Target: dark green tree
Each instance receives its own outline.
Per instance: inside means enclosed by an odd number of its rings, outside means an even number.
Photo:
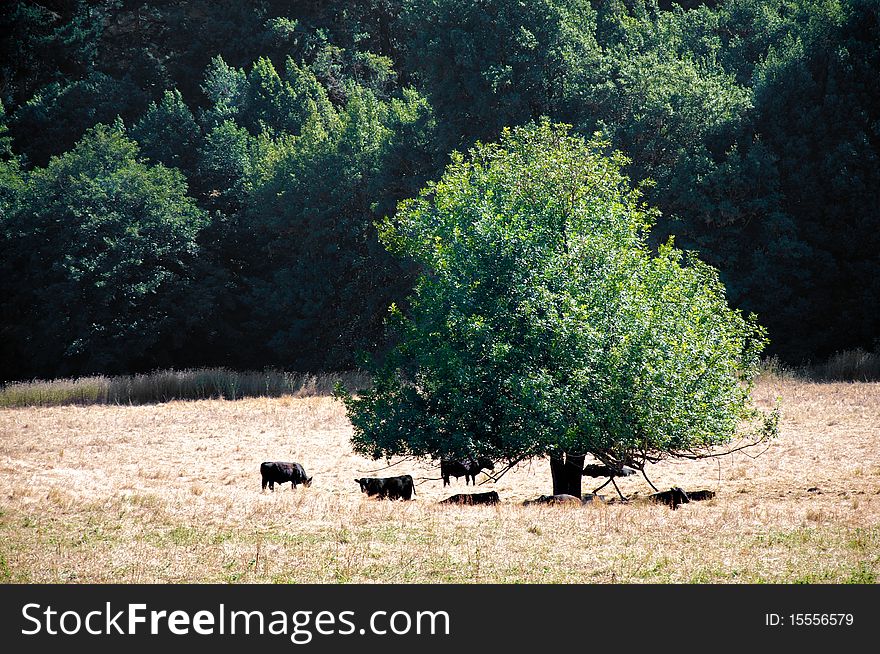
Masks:
[[[147,96],[128,79],[119,80],[100,72],[93,72],[83,79],[51,83],[39,91],[13,113],[11,123],[16,151],[26,156],[31,163],[42,166],[46,165],[50,157],[62,154],[70,150],[86,130],[98,124],[112,122],[118,115],[128,122],[141,114],[146,104]]]
[[[495,139],[503,126],[515,125],[547,115],[557,115],[582,69],[588,70],[596,64],[599,53],[594,37],[595,13],[589,0],[537,0],[530,2],[515,0],[411,0],[406,2],[400,19],[402,32],[407,38],[404,66],[410,76],[418,78],[438,117],[446,143],[452,147],[467,147],[476,139]]]
[[[14,338],[14,331],[20,328],[22,317],[19,312],[21,308],[11,301],[11,296],[6,292],[6,286],[20,274],[12,263],[10,245],[7,236],[7,226],[16,214],[25,183],[18,159],[11,154],[11,139],[8,135],[5,111],[0,101],[0,281],[0,297],[0,360],[6,364],[0,367],[5,372],[0,377],[1,382],[5,375],[12,375],[20,368],[21,362]]]
[[[389,320],[397,343],[384,360],[370,363],[375,387],[355,397],[339,389],[354,427],[354,450],[376,458],[403,455],[437,457],[486,455],[512,464],[531,457],[550,456],[554,493],[580,494],[583,457],[590,455],[617,471],[624,465],[640,468],[668,457],[696,457],[746,432],[759,439],[775,432],[775,414],[765,415],[751,404],[750,385],[765,341],[762,327],[729,307],[716,270],[667,243],[654,255],[645,243],[654,213],[646,208],[621,172],[623,158],[606,152],[607,144],[570,135],[565,126],[544,123],[505,131],[499,145],[476,145],[467,157],[456,155],[442,178],[400,205],[397,215],[382,223],[381,240],[392,252],[415,259],[422,271],[405,309],[393,306]]]
[[[252,184],[253,176],[255,140],[245,128],[237,126],[233,120],[226,120],[209,131],[199,154],[199,183],[204,190],[205,202],[209,207],[218,209],[225,215],[231,217],[236,214],[245,202]]]
[[[19,357],[19,375],[78,375],[97,372],[130,372],[173,363],[194,323],[206,314],[210,297],[204,293],[189,293],[200,273],[196,240],[207,218],[186,193],[185,179],[178,171],[159,165],[149,166],[138,159],[137,144],[126,136],[121,123],[91,128],[73,150],[30,172],[13,211],[2,216],[3,319]]]
[[[246,269],[246,281],[253,333],[262,335],[278,359],[294,366],[310,369],[352,365],[352,352],[358,347],[369,347],[378,336],[385,307],[395,292],[406,292],[407,276],[377,241],[374,225],[380,205],[393,207],[394,193],[409,191],[427,177],[421,167],[427,160],[422,145],[431,136],[432,122],[423,118],[428,110],[423,98],[414,92],[388,103],[380,101],[368,90],[351,87],[345,109],[328,122],[314,104],[299,137],[276,143],[269,175],[257,183],[243,215],[258,244]]]
[[[12,152],[11,144],[12,140],[9,133],[5,108],[3,102],[0,100],[0,160],[5,160],[9,158]]]
[[[42,88],[51,83],[83,78],[96,64],[99,53],[99,42],[102,34],[101,15],[82,0],[60,0],[50,3],[36,3],[23,0],[5,2],[0,10],[0,97],[12,108],[24,103]]]
[[[869,350],[880,332],[880,317],[874,309],[880,300],[880,201],[880,85],[875,83],[880,62],[880,9],[876,2],[856,0],[807,3],[812,12],[797,14],[797,36],[769,53],[756,71],[754,88],[755,130],[775,158],[781,211],[790,216],[810,254],[808,283],[801,292],[802,310],[794,314],[771,316],[773,329],[788,336],[782,350],[789,360],[828,356],[838,350],[862,347]],[[797,284],[799,271],[793,267],[786,270]]]
[[[191,111],[184,101],[180,92],[175,89],[164,93],[160,103],[151,103],[146,112],[130,129],[130,134],[139,144],[141,153],[155,163],[160,163],[169,168],[177,168],[186,174],[189,179],[195,177],[197,154],[201,139],[201,131]]]

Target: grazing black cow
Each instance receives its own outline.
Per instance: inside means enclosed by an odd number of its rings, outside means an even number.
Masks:
[[[472,480],[475,486],[476,475],[483,469],[494,470],[494,462],[486,457],[478,457],[461,460],[445,459],[441,459],[441,475],[445,486],[450,484],[449,476],[453,476],[457,478],[465,475],[466,481],[466,486]]]
[[[457,494],[443,500],[439,503],[449,504],[472,505],[477,505],[481,504],[490,505],[498,504],[500,500],[497,491],[488,491],[490,492],[466,494]]]
[[[558,494],[550,496],[543,495],[533,500],[526,500],[523,502],[523,506],[528,506],[534,504],[548,504],[552,505],[569,504],[582,504],[582,500],[575,496],[568,494]]]
[[[669,506],[673,509],[677,509],[679,505],[690,502],[688,494],[679,487],[672,487],[670,490],[656,493],[649,496],[652,501],[665,504]]]
[[[355,482],[360,484],[361,492],[365,493],[369,496],[377,496],[380,498],[410,500],[415,492],[413,478],[409,474],[400,476],[385,478],[365,478],[355,479]]]
[[[265,462],[260,465],[260,470],[262,478],[262,488],[264,491],[268,483],[270,490],[274,491],[274,484],[280,484],[290,481],[294,490],[300,483],[307,487],[311,486],[312,477],[307,477],[306,473],[302,465],[298,463],[278,462]]]
[[[714,498],[716,494],[715,491],[707,490],[698,490],[694,491],[689,491],[686,493],[690,501],[702,501],[712,499]]]
[[[618,477],[634,475],[638,471],[628,466],[622,466],[619,470],[611,468],[605,465],[599,464],[586,464],[582,472],[582,476],[599,477]]]

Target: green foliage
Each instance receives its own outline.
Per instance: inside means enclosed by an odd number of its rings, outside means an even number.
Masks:
[[[804,334],[788,354],[825,356],[842,349],[871,346],[880,330],[880,318],[872,308],[880,299],[880,280],[875,272],[880,263],[880,236],[876,227],[880,212],[880,198],[875,190],[880,186],[880,85],[875,83],[880,59],[880,17],[876,3],[859,0],[840,2],[826,1],[810,3],[808,12],[801,8],[797,35],[771,51],[756,71],[754,90],[756,110],[755,129],[777,158],[776,167],[780,191],[779,207],[797,224],[799,238],[811,254],[810,281],[802,310],[773,324],[779,332]]]
[[[455,147],[469,144],[476,138],[491,139],[497,137],[502,127],[557,113],[581,70],[588,70],[595,65],[598,53],[593,34],[595,15],[589,0],[537,0],[530,2],[515,0],[488,0],[476,3],[468,0],[410,0],[404,4],[402,20],[408,38],[405,65],[423,80],[423,87],[447,132],[445,141]]]
[[[51,6],[19,0],[6,3],[0,15],[0,95],[15,106],[23,104],[40,89],[53,82],[58,82],[65,78],[81,78],[94,66],[98,57],[98,43],[103,31],[100,16],[82,1],[68,0],[53,2]]]
[[[7,158],[11,153],[11,138],[8,132],[8,127],[6,121],[6,115],[5,108],[1,100],[0,103],[0,157]]]
[[[314,104],[299,136],[275,145],[277,157],[264,180],[256,185],[245,211],[248,223],[256,230],[259,244],[244,272],[250,292],[247,299],[252,333],[263,334],[276,355],[306,368],[346,365],[356,347],[368,347],[379,334],[383,311],[396,292],[405,292],[399,267],[378,244],[372,224],[378,217],[376,199],[389,192],[396,182],[401,193],[413,183],[411,179],[402,187],[397,177],[387,175],[393,167],[406,167],[419,185],[426,177],[414,155],[419,155],[418,141],[424,142],[432,124],[424,119],[425,100],[413,91],[389,104],[380,101],[368,90],[351,87],[346,108],[327,121]],[[333,181],[328,180],[327,171],[333,171]]]
[[[2,101],[0,104],[0,216],[7,215],[11,212],[19,194],[24,186],[19,161],[13,154],[11,148],[11,139],[8,135],[5,111]]]
[[[869,346],[879,326],[867,308],[874,305],[878,290],[867,271],[875,265],[877,248],[871,237],[855,239],[854,234],[873,234],[872,224],[880,213],[875,195],[866,192],[877,172],[876,99],[871,82],[872,56],[879,38],[876,7],[860,0],[729,0],[715,9],[704,6],[693,11],[644,12],[637,3],[603,3],[599,11],[597,39],[604,47],[601,65],[584,73],[573,97],[574,122],[583,134],[600,128],[632,161],[627,170],[633,178],[654,180],[645,196],[665,214],[655,232],[655,244],[671,233],[721,271],[734,305],[761,315],[773,338],[773,351],[791,362],[827,355],[841,347]]]
[[[148,166],[138,159],[137,144],[126,136],[121,123],[93,128],[71,151],[30,172],[14,212],[2,218],[4,326],[12,334],[21,363],[26,361],[30,371],[114,371],[155,365],[181,345],[187,327],[199,319],[209,298],[187,297],[186,290],[198,275],[196,239],[205,222],[205,216],[188,196],[182,174],[160,165]],[[27,270],[30,276],[24,281],[16,271]]]
[[[99,72],[93,72],[86,78],[69,82],[53,82],[42,89],[14,112],[12,120],[16,149],[37,165],[45,165],[51,156],[62,154],[70,149],[87,129],[98,123],[108,123],[118,116],[129,119],[138,114],[145,103],[145,94],[128,80],[118,80]]]
[[[248,76],[242,99],[240,114],[252,133],[273,130],[290,132],[295,131],[301,126],[303,117],[299,109],[301,104],[293,87],[282,80],[269,60],[261,57],[253,66]]]
[[[408,279],[377,242],[372,222],[401,198],[418,190],[435,164],[434,122],[425,99],[412,89],[384,102],[369,89],[346,81],[345,106],[336,108],[314,72],[288,58],[282,76],[268,59],[258,60],[248,71],[231,67],[218,57],[207,72],[203,89],[213,103],[202,112],[202,122],[208,130],[199,157],[199,194],[204,205],[225,215],[208,230],[209,248],[225,270],[223,312],[215,320],[221,333],[218,347],[228,339],[247,339],[246,348],[237,340],[231,348],[246,361],[279,361],[300,369],[350,365],[354,347],[371,345],[380,333],[383,311],[395,293],[405,293]]]
[[[208,99],[210,104],[203,121],[209,128],[216,125],[225,120],[234,118],[242,101],[243,94],[248,83],[247,76],[243,70],[228,65],[221,56],[215,56],[205,70],[202,91]]]
[[[11,153],[5,114],[3,103],[0,101],[0,274],[5,275],[15,274],[17,271],[8,268],[4,261],[6,245],[5,231],[8,223],[16,211],[24,186],[24,180],[19,162]],[[12,315],[0,317],[0,361],[13,362],[18,356],[13,332],[16,328]],[[9,298],[0,297],[0,311],[11,314]],[[0,280],[0,292],[4,285]]]
[[[504,132],[499,145],[476,145],[466,157],[457,154],[441,179],[400,205],[396,216],[383,221],[379,238],[393,252],[413,258],[423,270],[405,309],[393,306],[389,319],[397,343],[384,361],[370,363],[375,387],[355,398],[341,391],[354,427],[354,449],[372,457],[484,454],[510,461],[557,452],[589,453],[608,463],[640,466],[667,456],[690,455],[739,435],[743,421],[758,421],[753,435],[766,435],[775,429],[774,416],[764,416],[751,405],[750,386],[765,340],[763,328],[729,307],[716,270],[667,243],[653,255],[645,242],[655,213],[646,208],[621,172],[625,159],[606,151],[608,143],[571,136],[566,127],[545,122]]]
[[[212,205],[221,209],[224,213],[233,214],[241,207],[247,195],[252,175],[253,140],[247,130],[237,126],[233,120],[225,120],[207,134],[204,145],[200,153],[199,171],[202,184],[207,188]]]
[[[176,90],[165,91],[160,103],[151,103],[146,112],[130,130],[130,134],[139,144],[141,153],[155,163],[160,163],[169,168],[178,168],[189,176],[194,176],[197,149],[200,142],[201,132],[190,109],[185,103],[180,92]]]
[[[287,58],[285,76],[281,77],[272,62],[266,58],[259,58],[248,72],[228,66],[220,57],[214,59],[206,74],[203,89],[213,103],[206,113],[204,121],[208,126],[214,126],[225,120],[232,119],[255,136],[264,132],[276,137],[283,134],[298,134],[309,119],[318,116],[327,127],[334,118],[334,112],[324,89],[310,70],[300,67],[291,59]]]

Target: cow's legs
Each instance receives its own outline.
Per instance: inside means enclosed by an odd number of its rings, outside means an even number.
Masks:
[[[262,480],[262,490],[265,491],[267,484],[267,479],[264,477]]]

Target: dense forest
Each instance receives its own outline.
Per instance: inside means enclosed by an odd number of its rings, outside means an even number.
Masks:
[[[732,306],[756,314],[770,334],[769,352],[793,364],[855,347],[880,349],[880,5],[876,0],[338,0],[296,2],[224,0],[47,0],[6,2],[0,12],[0,380],[143,371],[161,367],[224,366],[241,369],[336,370],[356,366],[358,352],[384,347],[382,326],[389,305],[410,293],[417,270],[380,246],[375,224],[444,171],[452,152],[497,139],[502,129],[549,117],[588,137],[596,133],[629,159],[625,171],[662,215],[653,232],[658,244],[669,236],[720,270]]]

